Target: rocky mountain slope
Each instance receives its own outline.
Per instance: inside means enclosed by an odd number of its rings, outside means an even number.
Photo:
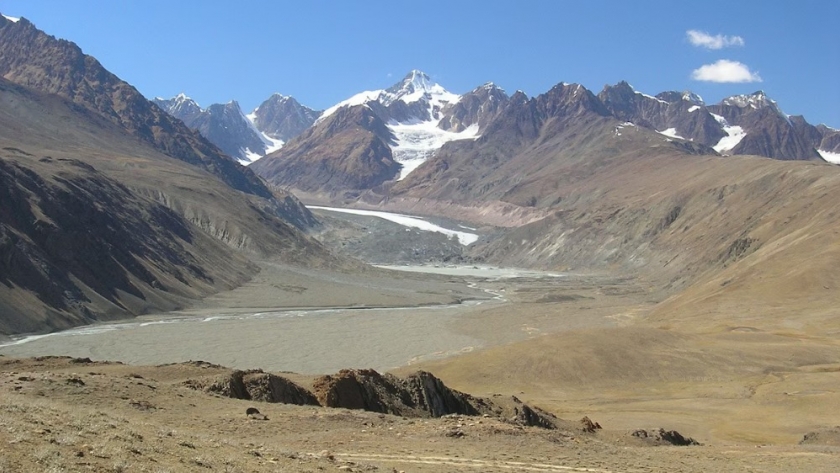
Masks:
[[[154,98],[153,102],[172,116],[182,121],[190,128],[197,131],[209,141],[217,146],[225,153],[235,158],[241,163],[246,165],[283,145],[282,142],[277,143],[265,136],[246,118],[237,102],[233,101],[223,104],[215,104],[203,109],[193,100],[182,93],[171,99]]]
[[[287,147],[267,156],[254,170],[269,181],[280,186],[288,186],[311,193],[334,193],[338,191],[356,192],[375,187],[388,181],[402,179],[448,141],[476,138],[480,124],[486,124],[508,98],[503,90],[489,84],[466,94],[464,104],[458,105],[462,97],[447,91],[424,73],[415,70],[410,72],[403,80],[387,89],[362,92],[324,111],[309,131],[292,140]],[[339,178],[333,173],[328,183],[323,177],[318,177],[322,170],[322,164],[335,159],[347,164],[348,160],[357,161],[353,166],[340,165],[360,174]],[[331,120],[334,115],[342,112],[366,117],[372,126],[357,126],[357,121]],[[381,172],[370,167],[381,168],[384,162],[388,172]],[[320,179],[321,185],[316,185],[311,179]],[[392,161],[399,164],[393,166],[386,164]]]
[[[654,97],[634,90],[628,83],[622,82],[613,86],[606,86],[593,100],[613,119],[657,132],[673,140],[685,140],[689,148],[711,155],[757,155],[783,160],[818,160],[837,161],[839,132],[823,125],[813,127],[801,117],[789,117],[761,91],[748,95],[730,97],[714,105],[708,105],[698,96],[690,92],[663,92]],[[398,176],[383,175],[377,180],[366,182],[371,188],[391,180],[402,180],[449,142],[477,138],[492,128],[496,133],[507,125],[504,121],[494,124],[512,98],[490,82],[461,96],[449,92],[420,71],[412,71],[402,81],[387,89],[362,92],[327,109],[312,127],[318,127],[332,114],[343,108],[366,106],[387,125],[394,137],[389,145],[391,157],[402,166]],[[270,166],[271,170],[294,166],[294,173],[259,170],[265,178],[280,185],[296,186],[296,176],[307,182],[309,175],[318,173],[320,168],[306,166],[297,161],[307,156],[300,149],[326,149],[334,146],[319,142],[333,135],[317,132],[298,139],[306,141],[297,146],[293,157],[280,150],[268,159],[279,162]],[[305,191],[333,193],[338,189],[334,184],[321,190],[307,183]],[[528,97],[522,94],[516,100],[527,101]],[[370,155],[375,152],[369,149],[359,154]],[[356,194],[360,188],[344,188]],[[388,159],[382,147],[381,159]],[[346,159],[346,152],[336,159]],[[585,93],[591,95],[584,87],[578,86]]]
[[[0,142],[2,146],[3,205],[0,214],[2,284],[0,288],[0,308],[3,316],[0,331],[5,334],[48,330],[184,306],[201,297],[242,284],[258,270],[247,258],[248,254],[280,261],[333,264],[336,260],[298,229],[315,224],[313,216],[290,194],[271,190],[258,178],[180,122],[170,117],[71,43],[47,36],[24,19],[14,23],[0,18],[0,64],[4,77],[0,82]]]
[[[731,96],[714,105],[708,105],[698,96],[689,92],[663,92],[654,97],[636,91],[625,81],[613,86],[607,86],[599,93],[599,97],[617,118],[652,129],[676,139],[684,139],[706,145],[725,155],[757,155],[783,160],[822,160],[825,152],[836,153],[836,146],[830,139],[822,141],[835,133],[825,127],[819,128],[808,125],[802,117],[789,117],[762,90],[749,95]]]
[[[389,144],[394,141],[393,134],[384,121],[368,106],[360,105],[352,107],[344,107],[331,114],[299,136],[288,143],[280,150],[254,163],[251,168],[274,185],[281,187],[291,186],[298,191],[309,192],[340,192],[348,190],[369,189],[398,176],[400,166],[395,160]]]
[[[301,134],[319,118],[321,112],[302,105],[292,97],[277,94],[273,94],[247,116],[258,130],[273,139],[285,142]]]
[[[286,141],[300,134],[314,123],[321,113],[304,106],[291,97],[274,94],[248,115],[244,114],[236,100],[223,104],[215,104],[203,109],[193,100],[183,93],[170,99],[154,98],[154,102],[170,115],[183,121],[187,126],[196,131],[229,155],[235,157],[242,165],[247,165],[281,148]]]
[[[262,197],[270,197],[271,193],[261,180],[225,155],[216,147],[144,98],[137,90],[108,71],[95,58],[86,55],[72,42],[57,39],[39,30],[24,17],[15,23],[0,17],[0,77],[39,91],[59,95],[75,103],[89,108],[168,155],[191,164],[203,167],[236,189]]]

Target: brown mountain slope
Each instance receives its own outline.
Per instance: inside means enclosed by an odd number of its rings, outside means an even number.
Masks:
[[[400,165],[394,161],[389,143],[393,138],[385,123],[367,106],[344,107],[292,140],[279,150],[255,162],[250,168],[275,186],[288,186],[301,191],[326,193],[369,189],[395,177],[399,171]]]
[[[198,167],[169,158],[95,112],[54,95],[42,94],[0,79],[0,147],[3,187],[0,209],[0,279],[0,332],[5,334],[58,329],[99,320],[121,318],[153,310],[166,310],[184,306],[197,298],[241,284],[258,270],[246,257],[248,253],[283,261],[323,265],[334,261],[322,247],[276,216],[285,204],[291,214],[298,202],[261,198],[234,190],[214,175]]]
[[[478,140],[447,143],[435,157],[422,165],[414,172],[391,188],[390,200],[416,201],[429,198],[444,202],[477,202],[486,204],[500,202],[533,209],[540,216],[566,198],[564,187],[570,184],[591,179],[633,155],[658,154],[684,155],[704,151],[702,147],[673,142],[647,130],[618,122],[593,94],[577,84],[560,84],[545,94],[530,100],[520,93],[515,95]]]
[[[750,157],[715,157],[694,155],[709,150],[703,146],[670,139],[643,128],[615,121],[573,85],[561,85],[542,96],[516,104],[514,99],[481,139],[448,144],[433,158],[392,188],[386,204],[395,208],[420,210],[425,213],[452,211],[480,223],[495,223],[509,217],[496,212],[503,204],[531,217],[532,223],[508,231],[504,237],[471,247],[471,254],[508,265],[622,270],[642,275],[673,292],[726,266],[804,226],[829,231],[837,222],[832,213],[812,210],[834,202],[831,181],[839,174],[835,167],[817,163],[787,163]],[[472,206],[471,213],[464,212],[464,206]]]
[[[270,197],[271,193],[255,175],[226,156],[216,147],[147,100],[133,87],[108,71],[94,58],[85,54],[74,43],[47,35],[24,18],[15,23],[0,16],[0,76],[11,81],[42,92],[56,94],[96,111],[106,118],[169,156],[204,168],[220,178],[233,188],[262,197]]]

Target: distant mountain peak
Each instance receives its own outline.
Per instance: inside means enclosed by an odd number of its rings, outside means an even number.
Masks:
[[[165,99],[157,96],[153,101],[171,115],[183,120],[188,116],[193,116],[204,112],[197,102],[182,92],[170,99]]]
[[[705,105],[705,103],[701,96],[690,91],[684,91],[682,95],[682,100],[687,101],[693,103],[697,105]]]
[[[614,88],[625,89],[629,89],[635,92],[636,90],[631,84],[624,80],[622,80],[615,85]]]
[[[776,102],[768,98],[766,94],[762,89],[751,94],[737,95],[726,98],[720,104],[734,106],[741,108],[746,108],[748,107],[758,109],[770,106],[776,106]]]
[[[415,69],[411,71],[398,83],[386,90],[387,92],[398,93],[401,91],[405,91],[408,93],[413,93],[417,91],[430,91],[433,87],[438,85],[424,72]]]
[[[387,106],[399,100],[408,103],[416,102],[424,98],[429,98],[434,101],[455,103],[459,96],[448,91],[439,84],[435,82],[425,73],[416,69],[411,71],[398,83],[380,93],[378,99],[383,105]]]

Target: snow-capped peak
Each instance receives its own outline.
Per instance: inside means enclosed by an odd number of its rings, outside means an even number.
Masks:
[[[782,117],[786,121],[791,124],[789,116],[782,111],[774,100],[768,98],[764,91],[760,90],[752,94],[732,96],[721,101],[721,105],[735,106],[742,109],[747,108],[755,109],[757,110],[769,107]]]
[[[183,93],[181,93],[170,99],[165,99],[158,97],[155,98],[159,105],[173,115],[180,116],[191,113],[200,113],[204,111],[198,104],[198,103]]]
[[[412,70],[405,76],[403,80],[386,90],[388,92],[396,95],[403,94],[412,94],[419,91],[426,92],[430,92],[434,87],[439,85],[433,82],[429,76],[423,72],[418,70]]]
[[[399,100],[408,103],[413,103],[425,98],[433,102],[441,102],[454,103],[459,99],[459,95],[450,93],[440,85],[436,83],[426,74],[418,70],[411,70],[402,81],[387,89],[381,95],[379,100],[383,105],[387,106]]]
[[[19,17],[13,17],[5,15],[2,15],[5,19],[13,23],[17,23],[20,19]]]
[[[729,97],[720,102],[724,105],[736,106],[740,108],[746,108],[748,107],[756,109],[760,109],[769,106],[775,106],[776,102],[770,99],[769,100],[764,92],[760,90],[748,95],[738,95]]]
[[[376,101],[386,107],[398,101],[409,104],[424,100],[428,103],[430,112],[433,114],[447,104],[452,104],[460,101],[460,95],[449,92],[437,83],[433,82],[428,75],[418,70],[413,70],[407,74],[403,80],[387,89],[368,91],[361,92],[325,110],[319,118],[318,122],[322,121],[343,107],[361,105]],[[424,120],[428,118],[420,118]]]
[[[490,97],[492,98],[495,92],[507,95],[506,91],[494,83],[492,82],[488,82],[478,87],[477,87],[470,92],[472,94],[478,93],[483,91],[487,92]]]
[[[703,99],[699,95],[689,91],[685,91],[682,96],[682,100],[687,101],[693,103],[697,105],[704,106],[705,104]]]
[[[175,96],[173,99],[176,103],[180,103],[188,101],[191,101],[195,103],[196,102],[184,93],[182,92]]]

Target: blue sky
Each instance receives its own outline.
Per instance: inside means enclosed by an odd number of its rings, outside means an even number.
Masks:
[[[789,114],[804,115],[809,122],[840,127],[840,1],[612,1],[435,1],[405,2],[364,0],[327,1],[103,0],[0,0],[0,13],[25,17],[50,34],[73,41],[147,96],[171,97],[183,91],[203,105],[237,99],[247,113],[274,92],[293,96],[312,108],[325,108],[360,91],[388,87],[412,69],[422,69],[451,92],[462,93],[491,80],[511,93],[519,88],[532,96],[545,92],[558,82],[578,82],[596,93],[605,85],[627,80],[639,91],[652,94],[667,90],[693,90],[710,104],[730,95],[763,90]],[[690,41],[689,30],[711,36],[694,35],[696,46]],[[739,80],[747,82],[711,82],[707,80]]]

